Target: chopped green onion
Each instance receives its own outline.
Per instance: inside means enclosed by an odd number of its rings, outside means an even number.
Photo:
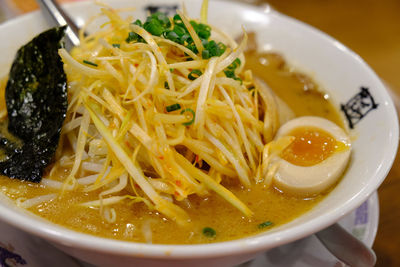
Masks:
[[[213,228],[209,227],[204,227],[202,231],[203,235],[209,238],[214,238],[216,236],[216,232]]]
[[[165,29],[161,23],[157,20],[154,19],[144,23],[143,28],[151,34],[155,36],[161,36],[161,35],[165,30]]]
[[[216,56],[220,56],[224,53],[226,49],[226,45],[225,45],[222,43],[221,42],[217,43],[213,40],[209,41],[209,42],[205,39],[202,40],[202,41],[204,48],[204,49],[208,51],[207,54],[202,54],[202,56],[208,56],[208,58],[206,57],[202,57],[205,59]]]
[[[226,45],[221,42],[219,42],[218,45],[219,49],[219,53],[218,56],[222,55],[225,51],[226,49]]]
[[[98,64],[92,62],[87,60],[83,60],[83,63],[97,67],[98,67]]]
[[[205,49],[202,51],[202,58],[205,59],[209,59],[211,57],[210,54],[209,50]]]
[[[241,65],[241,62],[239,58],[237,58],[228,66],[228,69],[233,70],[234,70]]]
[[[139,35],[134,32],[129,32],[128,36],[125,41],[128,43],[135,41],[138,41],[140,37]]]
[[[175,25],[173,29],[173,33],[174,31],[178,36],[182,37],[185,33],[187,33],[186,27],[185,29],[184,27],[177,25]]]
[[[242,79],[236,76],[235,71],[238,66],[240,66],[241,62],[239,58],[236,58],[224,71],[226,77],[231,78],[238,81],[242,84]]]
[[[198,32],[198,36],[203,39],[208,39],[210,36],[211,35],[209,31],[206,31],[202,30]]]
[[[195,113],[192,109],[188,108],[187,108],[183,110],[182,110],[180,114],[182,114],[186,112],[188,112],[192,113],[192,119],[190,121],[183,123],[181,123],[185,126],[188,126],[192,124],[193,124],[193,123],[195,119]]]
[[[141,27],[143,27],[143,23],[138,19],[136,21],[131,24],[133,24],[137,25]]]
[[[233,79],[239,81],[241,85],[243,83],[242,79],[238,77],[234,77]]]
[[[190,45],[194,45],[193,42],[193,40],[191,36],[187,33],[186,33],[181,36],[181,40],[182,44],[187,43],[188,45],[187,47],[189,48],[188,46]],[[192,48],[191,50],[193,50]]]
[[[169,112],[176,111],[174,110],[179,110],[181,107],[179,103],[175,103],[175,104],[170,105],[166,107],[166,111]]]
[[[196,54],[198,53],[198,51],[195,45],[196,44],[190,43],[192,44],[188,44],[186,47]]]
[[[180,38],[176,32],[174,31],[167,31],[163,33],[163,34],[165,38],[177,43],[180,43]]]
[[[143,25],[143,28],[147,31],[153,35],[157,36],[161,36],[163,33],[164,37],[166,31],[170,31],[169,28],[171,27],[171,23],[167,15],[161,12],[156,12],[151,15],[151,16],[147,17],[146,21]]]
[[[196,79],[202,75],[202,72],[200,70],[196,69],[192,70],[189,74],[188,77],[190,80],[194,80]]]
[[[234,78],[235,76],[235,74],[233,70],[224,70],[224,72],[226,76],[226,77],[230,78]]]
[[[157,36],[161,36],[167,39],[182,45],[194,52],[195,54],[199,53],[195,44],[180,16],[177,14],[172,18],[173,24],[166,14],[160,12],[156,12],[146,18],[145,24],[138,20],[132,23],[143,28],[151,34]],[[204,47],[204,49],[201,54],[203,59],[208,59],[215,56],[220,56],[226,51],[226,45],[220,42],[218,43],[213,40],[208,41],[211,36],[211,28],[208,24],[198,23],[193,20],[190,23],[197,34]],[[135,41],[140,42],[145,42],[141,36],[131,31],[126,39],[127,44]]]
[[[236,62],[238,65],[239,67],[241,64],[241,60],[238,58],[236,58],[234,62]]]
[[[270,221],[265,221],[267,222],[264,222],[258,225],[258,228],[261,229],[265,228],[274,224]]]
[[[167,28],[171,26],[171,25],[170,21],[168,17],[165,13],[160,12],[156,12],[147,17],[146,22],[155,21],[156,21],[162,26]]]
[[[169,90],[170,89],[167,81],[165,81],[164,84],[164,88]]]
[[[173,18],[173,21],[175,25],[179,25],[180,26],[184,25],[184,24],[181,18],[177,13]]]
[[[115,48],[120,48],[120,44],[113,44],[111,45]]]
[[[211,33],[211,27],[205,24],[199,23],[196,22],[192,20],[190,23],[194,29],[195,31],[198,35],[200,39],[204,39],[206,40],[210,37]]]
[[[128,43],[135,41],[140,42],[145,42],[143,38],[139,35],[134,32],[129,32],[128,36],[125,41]],[[141,27],[143,27],[143,23],[138,19],[136,21],[131,24],[137,25]]]

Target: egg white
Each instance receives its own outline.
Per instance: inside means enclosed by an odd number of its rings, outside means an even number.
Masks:
[[[271,162],[278,163],[278,168],[274,176],[274,182],[277,187],[283,191],[302,196],[308,196],[317,194],[322,192],[330,187],[338,180],[345,169],[349,160],[351,152],[350,139],[343,129],[332,122],[323,118],[311,116],[305,116],[299,117],[289,121],[282,126],[277,133],[275,139],[285,136],[297,128],[308,127],[313,127],[321,129],[329,133],[339,142],[341,142],[348,146],[348,149],[341,151],[334,151],[333,154],[321,162],[311,166],[301,166],[295,165],[283,159],[277,154]]]

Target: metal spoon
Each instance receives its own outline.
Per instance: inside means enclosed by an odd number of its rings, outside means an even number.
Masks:
[[[336,223],[329,227],[315,234],[321,242],[332,254],[345,263],[351,266],[358,267],[370,267],[375,265],[376,261],[376,256],[372,249],[369,248],[356,238]],[[59,26],[67,25],[69,26],[66,32],[70,45],[77,46],[80,44],[79,37],[78,38],[79,28],[54,0],[37,0],[42,10],[44,10],[53,20]]]
[[[354,267],[371,267],[375,265],[376,261],[376,256],[373,250],[368,247],[362,242],[352,235],[339,225],[336,223],[331,226],[315,234],[322,244],[337,258],[348,265]]]
[[[67,44],[66,43],[67,48],[71,48],[80,44],[79,35],[79,28],[74,22],[54,0],[37,0],[37,2],[40,6],[41,10],[47,14],[46,18],[51,18],[51,22],[56,24],[57,26],[61,26],[68,25],[66,32],[66,36],[68,37]]]

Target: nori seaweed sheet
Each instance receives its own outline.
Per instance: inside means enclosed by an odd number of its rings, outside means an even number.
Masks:
[[[8,132],[23,142],[20,146],[12,144],[16,141],[2,136],[0,140],[0,147],[6,156],[0,161],[0,174],[13,178],[40,183],[44,169],[50,162],[56,150],[59,140],[61,128],[65,118],[68,104],[67,97],[67,81],[62,62],[57,50],[63,46],[62,39],[64,37],[66,26],[48,30],[38,35],[31,41],[19,49],[12,65],[5,93],[6,105],[8,113]]]

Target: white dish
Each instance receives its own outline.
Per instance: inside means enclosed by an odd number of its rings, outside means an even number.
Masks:
[[[19,256],[27,264],[21,264],[21,266],[30,267],[51,266],[64,267],[93,267],[93,265],[79,261],[71,257],[52,246],[42,239],[35,237],[20,230],[6,223],[0,222],[0,235],[2,238],[0,245],[0,249],[6,249],[10,252]],[[266,266],[277,267],[283,267],[287,266],[298,267],[315,267],[324,266],[339,267],[341,263],[324,248],[315,236],[310,236],[292,243],[275,248],[258,256],[254,260],[242,264],[236,267],[262,267]],[[375,238],[378,226],[379,210],[379,204],[376,191],[368,200],[355,210],[343,218],[339,223],[346,229],[366,244],[371,247]],[[3,258],[0,253],[0,262],[6,258]]]
[[[363,203],[375,191],[385,178],[395,157],[398,141],[398,128],[396,111],[384,86],[377,76],[362,59],[344,46],[328,36],[302,23],[270,10],[265,11],[244,4],[220,1],[211,1],[209,7],[209,22],[234,35],[240,33],[243,24],[248,31],[256,31],[260,47],[281,52],[290,63],[299,66],[317,80],[332,96],[334,102],[343,104],[344,108],[358,107],[361,115],[357,118],[350,112],[355,129],[350,132],[356,137],[353,145],[353,153],[351,162],[342,181],[338,185],[324,200],[311,211],[289,223],[259,235],[228,242],[190,246],[176,245],[152,245],[104,239],[75,232],[53,224],[22,211],[4,201],[0,201],[0,214],[4,220],[19,228],[50,241],[68,253],[91,263],[112,266],[118,265],[155,266],[230,266],[249,260],[261,252],[305,237],[334,223]],[[0,74],[6,74],[17,49],[38,33],[49,27],[39,12],[35,12],[0,25],[0,34],[8,40],[0,43],[0,51],[4,51],[0,60]],[[141,18],[145,17],[144,7],[150,4],[166,7],[177,5],[181,1],[169,1],[109,0],[113,7],[136,6],[138,10],[132,14]],[[68,5],[67,10],[80,25],[88,16],[98,13],[98,9],[91,1]],[[201,1],[185,0],[191,16],[198,17]]]

